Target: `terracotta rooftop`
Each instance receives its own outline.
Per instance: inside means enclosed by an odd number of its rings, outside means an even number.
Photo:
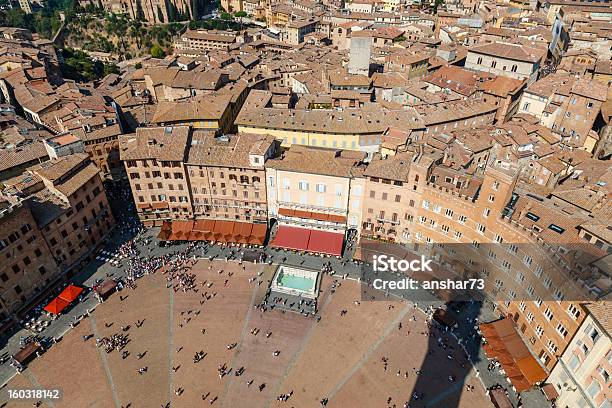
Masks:
[[[249,159],[249,155],[264,155],[272,145],[275,140],[273,136],[242,133],[233,135],[215,136],[214,132],[199,130],[194,130],[192,136],[187,161],[188,164],[198,165],[245,168],[252,168]]]
[[[232,32],[228,32],[212,30],[209,31],[205,30],[188,30],[183,34],[182,33],[181,38],[193,39],[198,40],[204,40],[217,42],[232,43],[236,41],[236,34]]]
[[[36,165],[30,168],[29,170],[35,173],[44,179],[55,182],[69,175],[74,170],[89,160],[87,154],[81,153],[65,156],[60,158],[47,161]]]
[[[73,130],[72,133],[80,139],[84,141],[91,141],[108,138],[113,138],[121,134],[122,134],[119,124],[113,124],[115,125],[106,126],[101,128],[95,129],[90,132],[86,132],[81,128]]]
[[[154,159],[162,161],[184,161],[189,135],[189,126],[176,126],[172,127],[137,128],[135,134],[126,135],[119,138],[120,142],[120,154],[121,160],[137,160]]]
[[[488,55],[496,57],[526,62],[535,63],[539,62],[546,56],[546,52],[541,49],[529,47],[522,45],[507,43],[495,42],[493,43],[483,44],[474,46],[469,49],[469,52],[471,52]]]
[[[485,114],[496,111],[497,107],[492,103],[478,100],[472,101],[455,101],[444,104],[436,105],[425,105],[417,106],[416,109],[422,116],[427,126],[432,126],[437,124],[451,122]]]
[[[35,160],[47,160],[48,156],[47,152],[42,142],[35,142],[13,149],[6,149],[0,150],[0,172],[16,166],[22,165]]]
[[[63,146],[74,143],[79,141],[81,140],[77,137],[71,134],[67,134],[63,135],[57,136],[47,140],[47,141],[50,145],[54,144],[58,146]]]
[[[533,229],[537,227],[539,236],[546,241],[552,244],[569,244],[582,242],[578,235],[578,226],[589,219],[588,217],[579,213],[569,204],[565,206],[554,205],[549,199],[543,202],[528,196],[520,196],[515,205],[515,210],[511,218],[527,228]]]
[[[370,87],[372,80],[368,77],[364,75],[350,74],[345,70],[333,70],[328,72],[329,80],[331,85],[340,86],[351,86],[366,87]]]
[[[153,116],[152,122],[161,124],[166,123],[176,123],[196,121],[203,121],[220,120],[229,107],[232,97],[230,94],[219,94],[215,95],[207,95],[204,97],[198,97],[182,101],[165,101],[159,102]]]
[[[525,80],[521,80],[507,77],[501,75],[496,77],[491,80],[485,82],[480,86],[484,91],[490,94],[502,97],[515,94],[516,92],[520,90],[525,82]]]
[[[423,78],[421,81],[432,84],[444,89],[447,88],[464,96],[469,96],[478,90],[482,82],[492,79],[493,75],[470,71],[453,65],[446,65],[448,66],[443,66],[433,73]]]
[[[404,181],[408,181],[409,170],[414,154],[411,152],[403,152],[384,158],[379,155],[375,155],[372,161],[367,166],[365,170],[364,175],[368,177],[374,177],[391,180]]]
[[[586,304],[585,306],[588,311],[592,316],[607,332],[607,336],[612,336],[612,315],[609,308],[609,302],[602,301]]]
[[[325,175],[339,177],[351,177],[353,168],[366,158],[366,153],[343,150],[337,150],[303,146],[299,145],[294,145],[280,157],[274,159],[268,160],[267,167],[278,170],[305,173]]]
[[[276,108],[269,108],[256,111],[241,111],[235,123],[239,126],[274,129],[279,129],[301,131],[323,132],[339,134],[361,134],[382,133],[389,127],[398,127],[406,129],[415,129],[424,127],[422,119],[414,110],[384,111],[379,108],[372,110],[347,110],[339,111],[317,110],[295,110]]]

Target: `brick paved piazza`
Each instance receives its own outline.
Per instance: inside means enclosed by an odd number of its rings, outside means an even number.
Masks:
[[[324,276],[319,299],[321,320],[278,310],[262,312],[252,306],[262,300],[274,266],[248,265],[244,271],[237,263],[201,260],[193,268],[199,282],[213,283],[211,287],[201,286],[197,292],[176,292],[167,288],[164,275],[159,272],[139,280],[136,290],[130,289],[113,296],[74,329],[67,333],[61,341],[9,383],[8,388],[24,388],[38,385],[46,388],[61,387],[65,393],[63,399],[42,406],[63,407],[106,407],[157,408],[171,401],[171,407],[320,407],[320,399],[328,397],[328,407],[401,407],[410,399],[417,381],[416,370],[422,369],[416,391],[426,398],[411,402],[411,407],[431,406],[488,407],[490,403],[481,384],[472,371],[460,368],[466,363],[463,354],[452,360],[447,359],[448,351],[435,346],[437,336],[428,336],[423,313],[409,304],[398,302],[359,302],[359,283],[341,279],[341,286],[331,293],[334,277]],[[81,336],[92,333],[99,337],[121,332],[121,326],[128,326],[130,355],[123,360],[117,350],[108,354],[95,346],[95,339],[84,341]],[[468,372],[461,375],[463,384],[449,382],[448,375],[457,371]],[[221,379],[217,372],[219,364],[225,364],[233,370]],[[202,350],[206,354],[200,363],[193,363],[193,354]],[[32,402],[16,403],[12,400],[6,407],[32,406]],[[292,393],[287,402],[277,402],[277,395]],[[264,281],[260,286],[253,279],[259,272]],[[204,292],[215,295],[201,304]],[[242,366],[245,372],[240,377],[233,374]],[[148,371],[140,376],[138,369],[147,365]],[[145,319],[141,327],[135,327],[135,321]],[[389,358],[386,371],[381,357]],[[466,391],[466,385],[475,385],[474,391]],[[185,389],[179,396],[174,393],[179,388]],[[239,343],[229,351],[227,344]],[[259,329],[257,336],[250,332],[255,328]],[[426,357],[427,363],[424,369],[420,366]],[[147,351],[139,360],[137,354]]]

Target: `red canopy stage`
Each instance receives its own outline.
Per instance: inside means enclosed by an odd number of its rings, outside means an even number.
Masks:
[[[294,227],[282,225],[280,225],[275,238],[271,246],[279,248],[284,248],[302,251],[306,251],[331,255],[337,256],[341,256],[344,234],[340,233]]]
[[[70,303],[77,299],[80,294],[83,290],[82,288],[76,286],[71,284],[62,291],[58,297],[59,298],[64,300]]]
[[[58,315],[69,305],[69,302],[58,297],[58,298],[53,299],[47,306],[45,306],[44,310],[53,314]]]

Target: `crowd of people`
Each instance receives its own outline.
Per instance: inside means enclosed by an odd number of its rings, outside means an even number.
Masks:
[[[212,282],[202,281],[198,282],[197,275],[191,271],[197,260],[195,253],[208,254],[212,246],[206,243],[189,243],[183,250],[163,255],[153,255],[153,249],[149,247],[151,241],[145,237],[146,229],[138,223],[127,220],[118,221],[118,227],[121,234],[130,234],[133,238],[118,247],[117,254],[128,261],[125,270],[128,286],[133,285],[136,280],[146,275],[162,271],[166,280],[166,287],[177,293],[195,292],[201,294],[200,307],[213,298],[223,289],[212,288]],[[96,347],[103,347],[106,352],[119,351],[123,360],[130,355],[124,348],[130,341],[127,332],[130,326],[119,332],[106,337],[96,338]],[[428,310],[427,330],[420,334],[431,336],[437,336],[436,343],[439,349],[451,359],[455,359],[455,351],[449,338],[445,337],[443,332],[429,322],[434,310]],[[286,298],[273,297],[271,303],[266,300],[256,306],[262,313],[280,304],[303,311],[305,306],[311,306],[312,300],[299,299],[293,304]],[[247,369],[243,367],[233,370],[225,361],[216,367],[220,379],[232,373],[236,376],[242,375]],[[192,321],[192,317],[199,314],[201,310],[189,310],[181,313],[183,318],[178,326],[183,327]],[[323,260],[320,271],[325,274],[334,275],[334,263],[330,260]],[[226,263],[232,258],[240,259],[242,254],[239,249],[225,248],[225,253],[230,252],[225,258]],[[208,355],[203,349],[193,353],[193,363],[198,364]],[[345,251],[355,250],[356,237],[348,235]],[[277,401],[284,402],[292,397],[294,391],[276,396]],[[339,278],[333,280],[330,291],[332,295],[342,284]],[[218,396],[209,399],[209,394],[202,394],[202,400],[207,400],[211,406],[218,400]],[[425,393],[414,390],[412,400],[423,400]],[[397,376],[409,377],[409,370],[398,371]],[[239,346],[236,341],[227,345],[227,350],[232,350]],[[140,375],[147,374],[148,366],[144,365],[138,371]],[[180,387],[173,390],[178,398],[185,390]],[[382,357],[385,372],[389,364],[389,358]],[[282,257],[283,262],[287,260],[286,252],[281,252],[276,258]],[[321,406],[326,406],[329,401],[327,397],[320,400]],[[266,388],[266,384],[262,382],[258,387],[260,393]],[[457,381],[452,373],[446,377],[451,382]],[[417,377],[423,374],[422,370],[412,369]],[[260,286],[264,281],[253,277],[251,282],[257,282]],[[227,286],[232,275],[227,273],[228,278],[224,282],[223,287]],[[256,379],[252,378],[247,381],[247,387],[251,386]],[[273,357],[281,355],[281,350],[274,350]],[[143,358],[146,352],[136,354],[139,360]],[[260,330],[255,328],[250,331],[255,336]],[[342,265],[349,261],[344,259],[338,262]],[[348,310],[342,309],[341,315],[345,316]],[[225,270],[218,268],[217,273],[222,274]],[[122,191],[117,191],[117,197],[121,197]],[[205,334],[207,329],[202,328],[200,333]],[[266,331],[266,337],[270,337],[272,333]],[[144,248],[140,249],[138,244],[145,244]],[[407,401],[403,408],[410,408]],[[179,366],[171,368],[175,373]],[[263,254],[259,261],[266,259]],[[318,322],[322,316],[316,315]],[[467,364],[466,360],[457,364]],[[390,396],[387,404],[391,405]],[[179,346],[177,353],[183,349]],[[210,259],[217,257],[211,255]],[[268,259],[272,260],[272,254]]]
[[[114,350],[121,351],[125,348],[129,341],[129,337],[127,333],[116,333],[106,337],[96,338],[96,347],[103,347],[106,352],[110,353]]]

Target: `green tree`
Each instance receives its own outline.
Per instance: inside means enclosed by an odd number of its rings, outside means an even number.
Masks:
[[[119,69],[117,65],[113,63],[105,63],[103,68],[103,72],[105,76],[111,74],[119,74]]]
[[[7,10],[4,14],[3,23],[10,27],[20,27],[25,28],[25,14],[22,10],[17,8]]]
[[[230,13],[224,12],[222,14],[221,12],[220,18],[223,20],[228,21],[232,19],[232,15]]]
[[[158,44],[156,44],[151,47],[150,52],[151,56],[155,58],[162,58],[165,56],[165,52],[162,47]]]
[[[247,16],[247,13],[244,11],[239,11],[234,14],[235,18],[236,16],[239,20],[240,26],[240,30],[242,30],[243,26],[243,18]]]
[[[93,81],[98,79],[105,75],[105,72],[113,72],[113,70],[118,68],[106,68],[105,64],[104,64],[99,61],[93,61],[85,52],[75,50],[68,48],[61,50],[65,60],[60,65],[61,70],[64,77],[70,79],[82,82],[85,81]]]

